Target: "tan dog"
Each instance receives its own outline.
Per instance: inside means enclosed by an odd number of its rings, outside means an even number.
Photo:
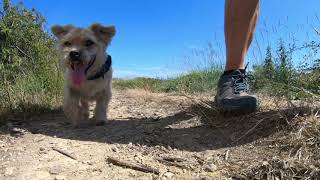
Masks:
[[[107,119],[106,112],[107,114],[108,105],[111,98],[111,83],[112,79],[111,56],[106,54],[106,50],[112,39],[115,34],[115,26],[110,26],[106,27],[99,24],[92,24],[88,29],[74,27],[70,25],[64,26],[53,26],[52,31],[59,41],[59,48],[63,56],[62,63],[65,68],[65,77],[64,100],[63,109],[67,118],[72,124],[74,126],[79,126],[91,124],[103,124]],[[89,102],[96,101],[96,105],[93,119],[89,121]]]

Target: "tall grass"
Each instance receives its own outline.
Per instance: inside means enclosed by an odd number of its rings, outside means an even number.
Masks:
[[[194,71],[184,75],[181,75],[177,77],[169,79],[163,79],[143,78],[143,77],[127,80],[114,80],[112,85],[116,88],[123,89],[143,89],[148,90],[152,92],[185,92],[189,93],[202,92],[210,92],[215,90],[217,82],[222,71],[221,69],[210,69],[204,70]]]
[[[189,71],[176,77],[164,79],[150,78],[139,77],[137,78],[126,80],[121,79],[117,79],[113,81],[113,85],[115,88],[126,89],[124,88],[135,89],[143,89],[148,90],[154,92],[182,92],[186,93],[207,92],[214,92],[216,89],[216,85],[223,71],[221,59],[221,50],[216,50],[211,42],[208,42],[204,48],[193,49],[186,55],[182,61],[185,68],[190,68]]]
[[[315,58],[312,59],[310,64],[305,63],[301,66],[295,67],[292,64],[292,53],[298,49],[291,49],[282,41],[280,41],[279,46],[275,47],[276,51],[272,55],[271,51],[272,47],[268,46],[266,50],[265,60],[261,64],[255,65],[251,71],[247,72],[252,78],[248,78],[252,89],[255,91],[285,97],[292,100],[295,99],[302,99],[314,97],[319,99],[320,93],[320,72],[319,59]],[[219,79],[223,71],[221,66],[214,65],[212,66],[202,68],[196,68],[188,73],[172,78],[167,79],[145,78],[142,77],[128,80],[122,80],[120,79],[114,80],[114,87],[123,89],[127,88],[132,89],[145,89],[154,92],[185,92],[189,93],[202,92],[211,92],[215,91]],[[320,43],[316,44],[312,43],[302,49],[309,53],[314,53],[313,57],[317,57],[317,50],[320,49]],[[197,59],[206,61],[209,60],[202,55],[198,55]]]
[[[256,60],[256,64],[248,70],[250,86],[254,91],[284,97],[291,100],[314,98],[319,99],[320,93],[320,56],[318,52],[320,49],[320,43],[315,41],[307,42],[300,44],[285,41],[280,38],[266,47],[265,55],[261,55],[262,60]],[[185,57],[186,64],[194,64],[193,69],[187,73],[176,77],[167,79],[145,78],[137,78],[129,80],[114,80],[114,88],[135,88],[146,89],[155,92],[187,92],[189,93],[215,91],[218,80],[223,71],[222,65],[223,51],[217,50],[213,47],[212,43],[208,43],[203,49],[192,50],[191,55]],[[263,51],[259,45],[259,53]]]
[[[25,9],[22,3],[14,5],[8,0],[3,0],[3,9],[0,9],[0,65],[0,114],[9,111],[14,110],[15,112],[27,109],[40,110],[33,107],[44,107],[51,108],[61,101],[62,78],[58,63],[58,55],[56,51],[54,39],[46,32],[43,26],[45,20],[37,11]]]

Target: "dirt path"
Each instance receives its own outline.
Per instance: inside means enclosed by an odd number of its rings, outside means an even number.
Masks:
[[[164,94],[153,94],[142,91],[115,91],[109,113],[109,122],[104,126],[79,129],[74,129],[64,122],[63,113],[59,110],[41,115],[27,121],[19,120],[10,121],[6,126],[1,127],[0,146],[0,179],[216,179],[221,179],[230,175],[227,165],[247,161],[255,162],[255,159],[261,159],[274,156],[273,150],[261,140],[271,136],[273,131],[269,130],[258,133],[253,133],[249,131],[255,123],[245,123],[246,119],[237,117],[237,123],[230,121],[225,121],[216,120],[221,122],[214,125],[207,123],[198,114],[203,110],[192,107],[193,103],[186,97]],[[118,166],[106,161],[109,156],[123,161],[132,163],[136,165],[152,167],[160,171],[160,174],[143,172],[126,167]],[[59,149],[66,152],[65,156]],[[247,136],[239,139],[243,135]]]

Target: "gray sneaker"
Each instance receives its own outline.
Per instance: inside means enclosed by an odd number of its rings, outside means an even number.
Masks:
[[[247,81],[247,75],[239,70],[236,70],[231,73],[227,75],[222,75],[218,83],[217,94],[215,98],[215,102],[218,109],[223,112],[249,113],[256,111],[258,107],[258,101],[257,96],[249,92],[249,85]]]

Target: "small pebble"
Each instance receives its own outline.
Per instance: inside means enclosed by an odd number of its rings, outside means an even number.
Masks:
[[[213,172],[217,170],[217,166],[213,164],[206,164],[208,165],[204,166],[204,170],[208,172]]]
[[[168,179],[172,179],[174,175],[174,174],[170,172],[166,172],[165,174],[164,172],[164,176],[168,178]]]
[[[15,168],[13,167],[7,167],[5,171],[5,175],[8,175],[9,176],[13,174]]]
[[[66,180],[66,177],[61,175],[57,175],[55,178],[55,180]]]
[[[114,152],[118,152],[118,148],[117,147],[113,147],[110,149]]]

